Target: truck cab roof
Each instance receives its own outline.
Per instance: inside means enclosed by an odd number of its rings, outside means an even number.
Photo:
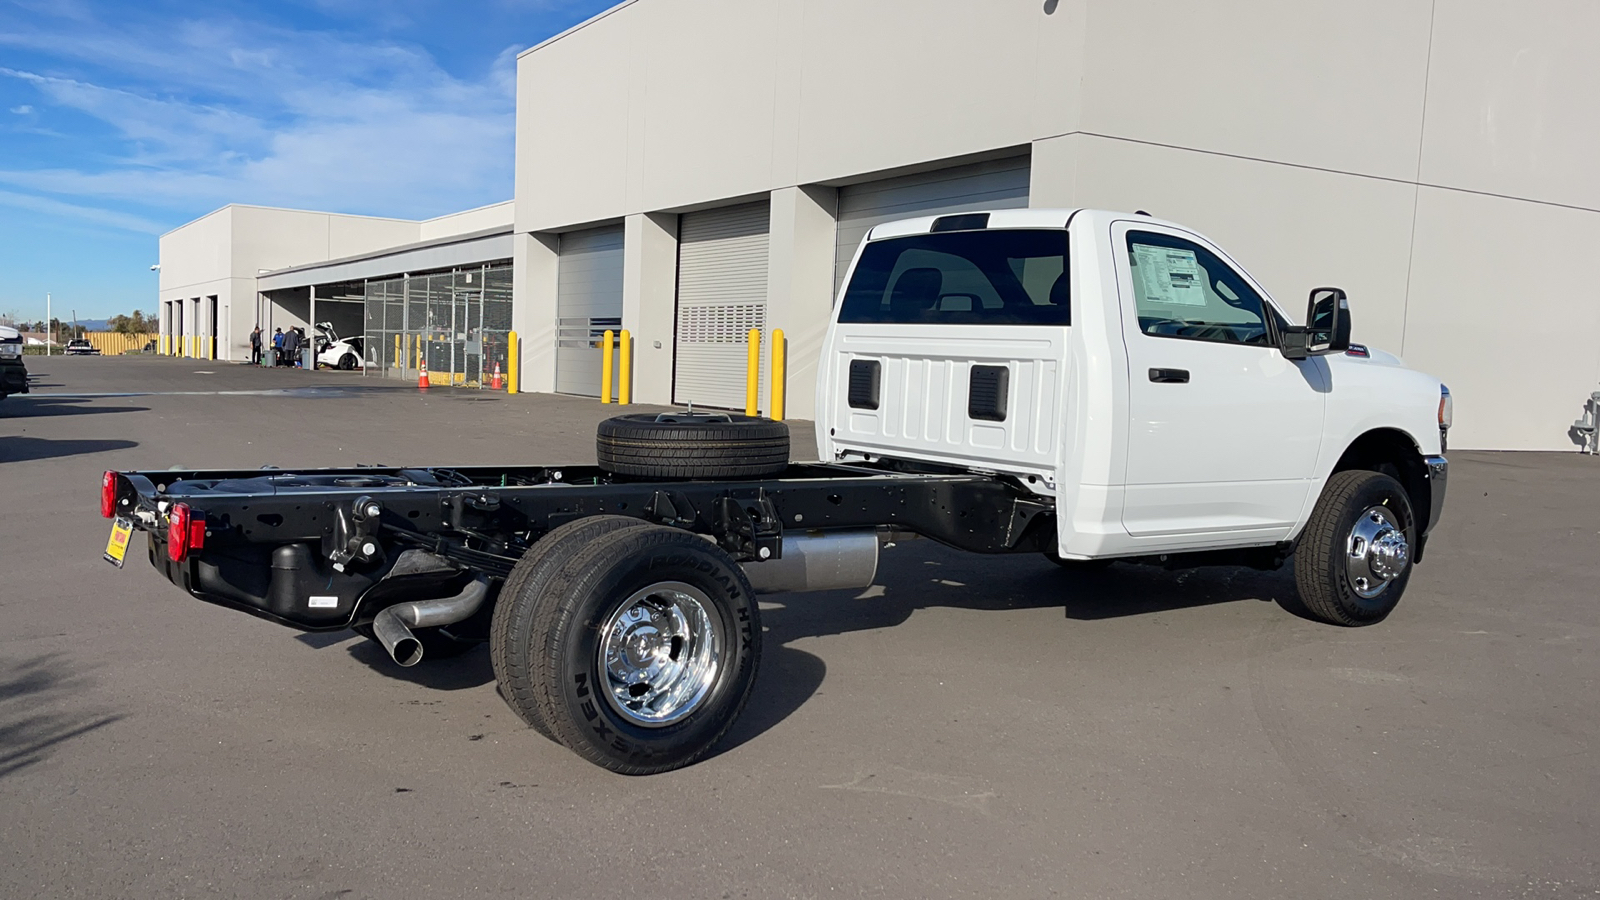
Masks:
[[[904,219],[878,224],[869,231],[866,240],[870,241],[945,231],[987,229],[1036,229],[1065,228],[1075,220],[1105,222],[1122,219],[1133,219],[1155,225],[1193,230],[1181,224],[1153,217],[1146,213],[1084,208],[1015,209],[1011,208],[945,214]]]

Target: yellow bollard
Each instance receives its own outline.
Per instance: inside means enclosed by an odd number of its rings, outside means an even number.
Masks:
[[[608,404],[612,402],[614,331],[608,329],[603,332],[602,350],[603,352],[602,367],[601,404]]]
[[[216,339],[215,336],[208,338],[209,346],[209,359],[213,361],[217,360],[216,349]]]
[[[508,394],[518,394],[520,389],[519,378],[519,344],[517,331],[509,331],[507,338],[507,357],[506,390]]]
[[[619,338],[620,352],[620,368],[618,378],[618,405],[627,405],[631,404],[631,339],[630,332],[625,329],[620,332]]]
[[[403,366],[403,358],[401,348],[401,334],[396,334],[394,338],[394,353],[392,359],[395,365]]]
[[[748,331],[747,338],[747,361],[746,406],[745,415],[750,416],[756,416],[758,411],[759,368],[760,354],[760,330],[753,328]]]
[[[771,396],[770,400],[771,410],[770,418],[777,421],[783,421],[785,413],[786,343],[783,329],[774,329],[772,333],[770,384],[771,382]]]

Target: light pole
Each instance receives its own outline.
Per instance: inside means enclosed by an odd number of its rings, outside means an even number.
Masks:
[[[51,347],[53,340],[53,333],[51,307],[51,294],[47,291],[47,304],[46,331],[46,353],[47,357],[51,355]]]
[[[159,277],[158,273],[158,293],[156,309],[158,329],[157,350],[158,356],[164,350],[166,321],[166,316],[163,310],[163,304],[160,298]],[[159,273],[161,269],[160,263],[149,266],[150,271]]]

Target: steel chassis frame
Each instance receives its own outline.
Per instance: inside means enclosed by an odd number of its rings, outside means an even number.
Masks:
[[[981,553],[1040,552],[1055,542],[1054,503],[1007,477],[957,471],[893,468],[887,465],[799,463],[768,479],[656,481],[615,477],[593,466],[219,470],[118,472],[113,507],[149,534],[149,559],[169,580],[201,599],[310,631],[337,630],[370,618],[429,574],[399,560],[408,548],[451,562],[460,572],[504,578],[529,547],[550,530],[572,520],[597,515],[623,515],[708,536],[742,564],[781,558],[785,530],[892,528],[916,533],[956,548]],[[185,502],[206,524],[205,548],[180,564],[166,557],[166,513],[175,502]],[[392,479],[439,483],[394,485]]]

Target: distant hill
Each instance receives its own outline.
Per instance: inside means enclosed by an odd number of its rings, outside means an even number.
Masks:
[[[104,331],[109,330],[109,321],[106,319],[78,319],[78,325],[89,331]],[[68,324],[72,323],[70,319],[63,320]]]

